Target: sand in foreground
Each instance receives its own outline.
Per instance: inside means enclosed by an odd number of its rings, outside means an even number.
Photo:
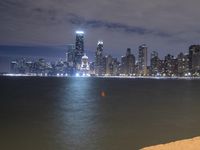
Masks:
[[[195,137],[197,138],[188,139],[179,141],[173,142],[166,144],[162,144],[154,146],[148,147],[141,149],[142,150],[200,150],[200,137]]]

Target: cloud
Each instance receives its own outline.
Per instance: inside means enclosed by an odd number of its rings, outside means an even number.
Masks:
[[[86,48],[95,50],[96,40],[103,39],[109,52],[122,53],[121,51],[127,47],[136,47],[140,44],[147,43],[152,50],[157,50],[161,53],[169,53],[168,52],[176,53],[182,50],[186,50],[189,45],[195,43],[199,43],[200,33],[199,35],[200,27],[200,8],[199,10],[200,1],[196,0],[144,0],[102,0],[100,1],[92,0],[24,0],[0,0],[0,16],[1,20],[0,29],[0,44],[56,44],[64,44],[73,42],[74,38],[73,35],[73,31],[80,28],[87,31],[86,40]]]
[[[104,28],[108,30],[117,31],[122,31],[130,34],[131,33],[143,35],[148,34],[152,34],[156,36],[169,37],[170,35],[166,33],[157,31],[149,30],[141,27],[133,26],[125,25],[127,24],[117,23],[110,22],[99,20],[86,20],[85,18],[78,16],[74,14],[71,14],[69,20],[70,23],[74,25],[79,26],[83,28]]]
[[[24,6],[24,3],[19,1],[5,0],[1,0],[0,2],[0,6],[3,7],[9,7],[7,8],[12,7],[19,7]]]

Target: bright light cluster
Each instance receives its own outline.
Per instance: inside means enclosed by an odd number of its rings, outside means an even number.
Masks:
[[[99,44],[103,45],[103,41],[98,41],[98,45],[101,45]]]
[[[76,34],[84,34],[84,31],[76,31]]]
[[[88,74],[84,73],[82,74],[76,73],[76,75],[74,76],[79,77],[90,77],[90,74],[86,73]]]
[[[78,73],[76,73],[76,77],[80,77],[80,74]]]

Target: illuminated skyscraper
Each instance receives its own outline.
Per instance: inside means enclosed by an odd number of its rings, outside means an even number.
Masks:
[[[200,71],[200,45],[191,45],[189,48],[189,68],[191,73],[195,75],[196,74],[198,73],[199,75]]]
[[[81,65],[81,60],[84,55],[84,32],[82,31],[76,31],[76,35],[75,50],[75,64],[77,69],[79,70]]]
[[[99,76],[103,75],[104,73],[104,69],[103,54],[103,41],[98,41],[97,46],[97,48],[95,56],[95,74]]]
[[[144,43],[143,45],[139,46],[139,55],[138,60],[139,74],[143,75],[147,75],[147,47]]]
[[[88,76],[89,72],[89,67],[88,56],[87,58],[86,53],[82,58],[81,68],[81,72],[83,76]]]
[[[68,50],[67,48],[66,58],[67,66],[68,66],[67,71],[68,74],[73,75],[74,74],[76,69],[75,58],[75,44],[71,44],[67,45]]]
[[[130,75],[134,73],[135,65],[135,57],[132,53],[131,55],[131,50],[132,49],[128,48],[126,53],[127,65],[127,74]]]
[[[73,44],[69,44],[67,48],[69,49],[67,49],[66,58],[66,62],[70,65],[68,66],[73,67],[74,65],[74,63],[75,59],[74,61],[75,57],[75,45]]]
[[[166,56],[165,55],[164,63],[165,71],[165,75],[168,76],[173,76],[177,75],[178,67],[178,62],[177,57],[176,59],[173,55],[169,54]]]
[[[154,51],[151,53],[150,65],[151,69],[151,75],[154,76],[158,76],[160,72],[159,68],[160,70],[160,60],[158,56],[158,52]]]
[[[188,54],[186,54],[180,53],[177,58],[178,68],[177,66],[178,72],[178,76],[186,76],[190,75],[189,70],[189,61]]]
[[[112,73],[112,65],[113,59],[111,55],[107,55],[109,56],[105,56],[105,74],[107,75],[111,75]]]

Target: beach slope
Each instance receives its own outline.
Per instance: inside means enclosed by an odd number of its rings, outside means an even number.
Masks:
[[[178,141],[169,143],[167,144],[162,144],[154,146],[147,147],[140,150],[200,150],[200,137],[195,137],[195,138],[183,140]]]

